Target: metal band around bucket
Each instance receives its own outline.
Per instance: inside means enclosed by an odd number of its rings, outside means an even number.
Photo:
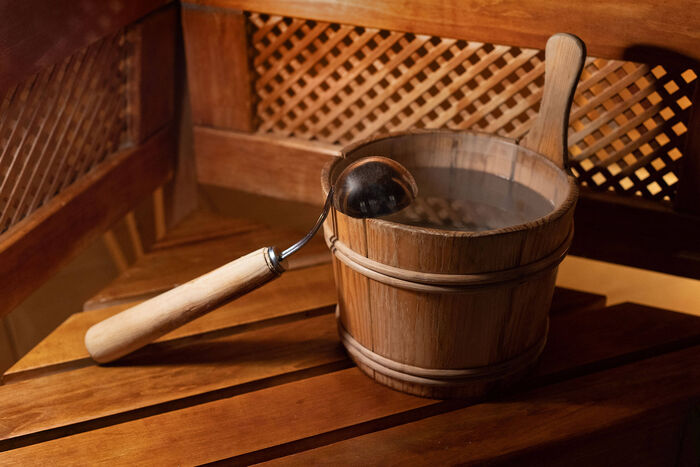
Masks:
[[[478,292],[492,288],[501,287],[505,284],[519,281],[557,266],[564,259],[573,238],[573,224],[568,235],[561,245],[549,254],[533,262],[505,270],[471,274],[450,274],[430,273],[407,270],[384,264],[361,255],[350,248],[336,237],[324,232],[325,241],[337,259],[350,268],[371,279],[393,286],[418,292],[433,293],[461,293]]]
[[[549,320],[547,319],[541,338],[533,345],[520,354],[513,358],[496,364],[479,367],[458,369],[430,369],[400,363],[382,356],[365,347],[355,340],[342,325],[336,308],[336,316],[340,337],[346,349],[355,360],[377,372],[403,382],[436,386],[453,386],[473,380],[487,381],[501,379],[525,369],[536,362],[546,344]]]

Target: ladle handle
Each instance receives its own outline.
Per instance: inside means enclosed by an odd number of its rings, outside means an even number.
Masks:
[[[544,89],[538,116],[532,127],[520,144],[545,156],[551,160],[560,168],[564,168],[567,145],[568,119],[574,92],[584,64],[586,53],[585,45],[579,38],[573,35],[564,33],[559,33],[550,37],[547,42],[545,52],[545,80]]]
[[[275,259],[274,249],[265,247],[248,254],[193,280],[126,310],[92,326],[85,335],[85,345],[92,358],[99,363],[108,363],[140,348],[167,333],[227,302],[239,297],[259,287],[280,275],[283,269]]]

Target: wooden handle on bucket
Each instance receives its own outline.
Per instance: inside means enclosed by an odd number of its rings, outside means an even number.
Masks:
[[[281,266],[270,257],[271,248],[266,247],[253,252],[180,286],[124,311],[92,326],[85,335],[85,346],[94,360],[100,363],[110,362],[136,350],[172,330],[202,315],[223,304],[247,293],[278,277],[283,270]]]
[[[538,116],[533,126],[520,144],[545,156],[554,162],[559,168],[564,168],[567,146],[568,118],[575,89],[582,70],[586,54],[585,45],[579,38],[571,34],[559,33],[550,37],[546,44],[545,57],[545,82],[543,95]]]

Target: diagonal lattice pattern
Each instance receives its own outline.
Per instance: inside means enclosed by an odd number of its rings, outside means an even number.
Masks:
[[[123,32],[103,39],[26,79],[0,97],[0,234],[26,217],[65,189],[122,146],[126,137],[126,70],[127,48]]]
[[[696,75],[689,69],[671,71],[659,66],[611,60],[589,59],[582,75],[572,107],[569,132],[570,157],[575,174],[590,187],[625,193],[633,193],[655,199],[672,199],[682,154],[691,104],[690,97],[696,84]]]
[[[258,78],[255,87],[258,98],[259,131],[336,143],[344,143],[363,138],[377,132],[402,130],[412,128],[473,128],[517,138],[526,132],[536,112],[532,108],[540,99],[544,68],[541,51],[377,30],[373,29],[253,14],[249,17],[255,26],[251,42],[255,50],[254,65]]]
[[[518,139],[527,133],[537,113],[544,83],[544,51],[429,36],[415,35],[368,28],[251,13],[248,17],[251,25],[250,40],[254,55],[257,132],[341,144],[365,138],[375,133],[421,128],[471,129]],[[668,71],[662,68],[622,61],[589,59],[578,87],[570,123],[570,151],[573,171],[585,184],[597,189],[631,193],[657,199],[671,199],[674,193],[692,88],[696,77],[691,70]]]

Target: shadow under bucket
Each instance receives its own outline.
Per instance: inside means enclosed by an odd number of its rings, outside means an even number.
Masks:
[[[333,210],[324,225],[325,238],[334,255],[333,260],[338,296],[338,327],[343,344],[362,371],[380,383],[416,395],[439,398],[477,397],[516,381],[534,365],[546,342],[549,309],[558,265],[567,252],[573,233],[573,213],[578,191],[574,180],[548,159],[508,139],[471,132],[423,131],[388,135],[355,144],[343,150],[344,157],[327,166],[321,180],[326,193],[344,167],[357,158],[379,155],[397,160],[415,176],[420,196],[407,210],[381,219],[355,219]]]

